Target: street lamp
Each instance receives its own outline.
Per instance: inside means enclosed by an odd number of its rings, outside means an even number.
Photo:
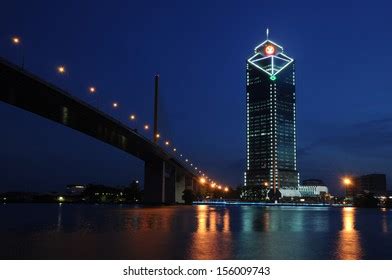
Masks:
[[[99,94],[97,94],[97,90],[96,87],[92,86],[91,85],[88,89],[89,94],[92,95],[96,95],[96,105],[99,110]]]
[[[12,43],[15,45],[19,45],[20,43],[21,42],[19,37],[14,36],[13,38],[12,36]]]
[[[89,86],[89,92],[90,94],[94,94],[96,92],[96,88],[91,86],[90,88]]]
[[[11,38],[12,44],[16,46],[20,46],[21,55],[22,59],[21,67],[23,70],[24,66],[24,55],[23,46],[21,45],[21,41],[20,37],[16,36],[15,36]]]
[[[133,114],[132,113],[129,117],[130,120],[135,120],[136,118],[137,117]]]
[[[66,72],[65,66],[61,65],[57,67],[57,72],[60,74],[65,74]]]
[[[345,195],[347,198],[347,193],[348,187],[350,187],[353,183],[351,178],[347,177],[343,177],[342,180],[342,182],[345,187]]]

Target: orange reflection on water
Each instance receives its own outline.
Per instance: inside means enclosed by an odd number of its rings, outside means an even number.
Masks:
[[[344,207],[342,210],[342,220],[343,224],[342,229],[339,233],[338,237],[337,248],[337,258],[346,260],[361,259],[363,254],[362,249],[360,242],[360,233],[356,230],[355,225],[356,209],[349,207]]]
[[[192,244],[189,251],[190,255],[190,259],[226,259],[231,258],[232,253],[230,244],[231,240],[230,225],[230,216],[227,209],[222,209],[222,211],[213,207],[205,205],[200,205],[196,207],[197,228],[192,237]]]

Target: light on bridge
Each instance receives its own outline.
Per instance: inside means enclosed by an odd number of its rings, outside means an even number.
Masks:
[[[175,148],[173,148],[173,151],[176,152],[178,150]]]
[[[202,184],[206,183],[206,179],[202,177],[199,179],[199,180],[201,184]]]
[[[136,118],[137,117],[133,114],[132,113],[129,117],[130,120],[135,120]]]
[[[19,45],[21,42],[20,38],[15,36],[11,38],[13,44],[15,45]]]
[[[57,68],[57,72],[61,74],[65,74],[66,70],[64,66],[60,65],[62,66],[58,66]]]
[[[228,192],[229,190],[228,186],[227,188],[226,186],[224,189],[225,192]]]
[[[89,87],[89,93],[94,94],[96,92],[96,88],[94,87]]]
[[[149,125],[147,123],[145,126],[144,124],[144,129],[147,130],[149,129]]]
[[[118,108],[119,104],[117,102],[113,102],[112,105],[113,108]]]
[[[165,141],[165,145],[168,146],[169,146],[170,142],[169,144],[169,141]]]

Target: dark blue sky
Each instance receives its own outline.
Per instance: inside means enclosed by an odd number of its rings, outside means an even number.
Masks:
[[[302,178],[322,178],[333,190],[337,190],[339,177],[343,175],[382,172],[392,179],[392,115],[391,111],[392,97],[391,68],[392,61],[391,4],[387,1],[166,1],[21,1],[15,0],[2,3],[0,13],[0,55],[15,62],[20,62],[20,52],[9,43],[12,35],[21,35],[28,70],[68,90],[79,98],[93,102],[97,100],[87,95],[87,86],[92,85],[97,87],[104,110],[126,121],[127,114],[134,113],[141,119],[151,123],[153,104],[153,78],[155,73],[161,73],[161,131],[185,154],[215,178],[234,185],[242,182],[245,157],[245,63],[256,45],[265,39],[265,28],[270,27],[270,38],[284,47],[287,54],[296,59],[297,91],[298,166]],[[118,185],[143,176],[143,163],[131,156],[86,136],[0,102],[0,190],[62,190],[65,184],[96,182]],[[54,68],[63,63],[69,71],[65,77],[57,75]],[[112,101],[120,102],[120,110],[114,112],[109,108]]]

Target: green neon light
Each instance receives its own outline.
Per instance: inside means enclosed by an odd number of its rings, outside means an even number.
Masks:
[[[272,75],[271,77],[270,75],[270,80],[275,81],[276,80],[276,76]]]

